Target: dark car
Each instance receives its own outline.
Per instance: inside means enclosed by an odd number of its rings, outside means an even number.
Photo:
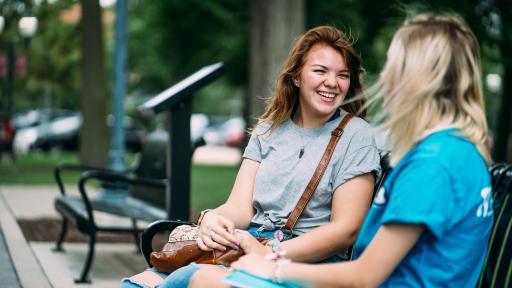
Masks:
[[[38,126],[46,122],[54,121],[59,118],[73,115],[78,113],[70,110],[60,109],[36,109],[16,114],[12,119],[14,127],[18,130],[21,129]]]
[[[14,142],[15,149],[19,152],[25,152],[31,150],[54,151],[52,150],[65,151],[78,151],[80,129],[82,124],[82,117],[80,112],[73,112],[69,111],[64,114],[59,114],[59,116],[51,118],[41,122],[36,125],[28,125],[17,130]],[[125,117],[124,126],[126,149],[131,152],[139,152],[147,133],[145,127],[134,119],[129,117]],[[110,127],[113,121],[107,121]]]

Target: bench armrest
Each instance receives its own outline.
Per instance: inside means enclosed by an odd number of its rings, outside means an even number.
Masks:
[[[53,173],[61,195],[65,195],[66,194],[61,175],[63,171],[78,171],[78,172],[90,170],[106,170],[101,168],[91,166],[75,164],[65,163],[61,163],[55,167]]]
[[[84,204],[86,209],[87,215],[92,223],[95,223],[93,213],[93,208],[86,191],[86,183],[92,180],[105,181],[111,181],[119,183],[124,183],[130,185],[139,185],[164,188],[166,187],[166,179],[159,179],[139,178],[131,176],[127,176],[126,174],[120,172],[116,172],[109,170],[101,169],[99,170],[88,170],[81,174],[78,185],[80,195]]]
[[[183,221],[163,220],[158,220],[148,225],[148,226],[144,231],[141,237],[140,247],[143,254],[147,263],[148,263],[149,267],[152,267],[150,260],[150,255],[153,251],[152,245],[152,241],[155,235],[160,232],[171,231],[178,226],[183,225],[191,225],[192,222]]]
[[[67,171],[76,171],[80,172],[93,170],[91,171],[111,172],[115,173],[115,171],[103,168],[92,166],[77,164],[65,163],[61,163],[55,167],[53,172],[55,180],[57,184],[61,195],[65,195],[66,194],[62,179],[62,172]],[[131,173],[136,169],[132,167],[127,169],[122,173]]]

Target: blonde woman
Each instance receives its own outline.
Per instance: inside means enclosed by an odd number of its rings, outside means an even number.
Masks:
[[[316,265],[269,261],[255,254],[245,256],[233,264],[234,268],[279,281],[293,281],[307,286],[334,287],[475,287],[482,266],[493,221],[491,188],[487,165],[490,161],[486,145],[487,129],[482,93],[479,48],[476,38],[467,26],[458,18],[445,16],[421,15],[405,23],[396,33],[388,50],[387,61],[379,80],[379,93],[384,99],[385,116],[382,126],[389,129],[392,152],[391,163],[394,167],[381,190],[377,194],[356,242],[354,262]],[[223,273],[202,271],[193,280],[193,287],[202,287],[205,280],[222,286]]]

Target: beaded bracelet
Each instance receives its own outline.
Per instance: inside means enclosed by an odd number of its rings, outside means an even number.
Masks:
[[[281,278],[281,274],[283,267],[292,262],[288,259],[282,259],[277,261],[276,262],[277,266],[273,276],[272,279],[275,282],[282,284],[283,282],[283,280]]]

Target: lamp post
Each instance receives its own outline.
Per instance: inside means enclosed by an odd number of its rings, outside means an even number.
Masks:
[[[110,168],[115,171],[123,171],[125,168],[125,158],[124,123],[124,97],[126,90],[126,81],[125,77],[126,58],[127,54],[126,49],[126,37],[127,5],[126,0],[119,0],[116,2],[115,35],[114,72],[114,82],[113,89],[114,93],[113,102],[113,121],[111,145],[109,156]]]
[[[124,100],[126,81],[125,75],[126,59],[127,54],[126,49],[126,32],[127,10],[127,0],[116,0],[115,37],[113,89],[113,119],[111,143],[109,153],[109,166],[111,170],[119,172],[126,170],[125,161],[124,118],[125,117],[124,108]],[[124,202],[128,193],[126,187],[117,183],[105,185],[95,201],[98,208],[102,205],[111,206],[111,205],[125,207]]]
[[[12,37],[7,39],[7,86],[6,90],[7,98],[7,116],[9,119],[12,115],[13,97],[13,87],[15,68],[15,63],[16,59],[15,48],[14,43]],[[33,36],[37,30],[38,22],[37,18],[32,16],[24,16],[19,19],[18,24],[18,31],[20,35],[24,38],[24,43],[27,44]],[[6,19],[4,16],[0,16],[0,35],[6,26]]]

